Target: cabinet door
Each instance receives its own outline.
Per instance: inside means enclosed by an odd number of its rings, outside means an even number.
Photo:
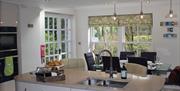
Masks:
[[[91,90],[79,89],[72,89],[71,87],[71,91],[93,91],[95,90]]]
[[[44,91],[70,91],[70,88],[63,87],[53,86],[42,85],[41,87],[43,90]]]
[[[28,83],[22,82],[16,82],[16,91],[43,91],[41,87],[41,85]]]

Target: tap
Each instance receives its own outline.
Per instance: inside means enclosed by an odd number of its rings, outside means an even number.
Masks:
[[[113,72],[112,59],[112,54],[109,50],[105,49],[103,50],[101,50],[98,54],[98,60],[100,60],[101,53],[106,52],[110,55],[110,66],[109,71],[110,69],[109,73],[109,77],[112,78],[113,78]]]

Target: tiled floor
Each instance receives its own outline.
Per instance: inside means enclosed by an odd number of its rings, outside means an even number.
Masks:
[[[5,82],[0,84],[0,91],[15,91],[15,81],[13,80],[11,81]]]

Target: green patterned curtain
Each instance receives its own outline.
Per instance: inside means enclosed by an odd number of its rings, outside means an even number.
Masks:
[[[140,19],[140,15],[138,14],[130,14],[126,15],[118,15],[116,20],[113,20],[113,15],[107,16],[89,16],[89,25],[90,27],[95,26],[127,26],[142,25],[147,25],[152,26],[153,24],[152,14],[144,14],[144,18],[142,19]]]

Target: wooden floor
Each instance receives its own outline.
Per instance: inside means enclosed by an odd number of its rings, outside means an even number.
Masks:
[[[12,81],[8,81],[6,82],[0,83],[0,91],[15,91],[15,81],[13,79]]]

